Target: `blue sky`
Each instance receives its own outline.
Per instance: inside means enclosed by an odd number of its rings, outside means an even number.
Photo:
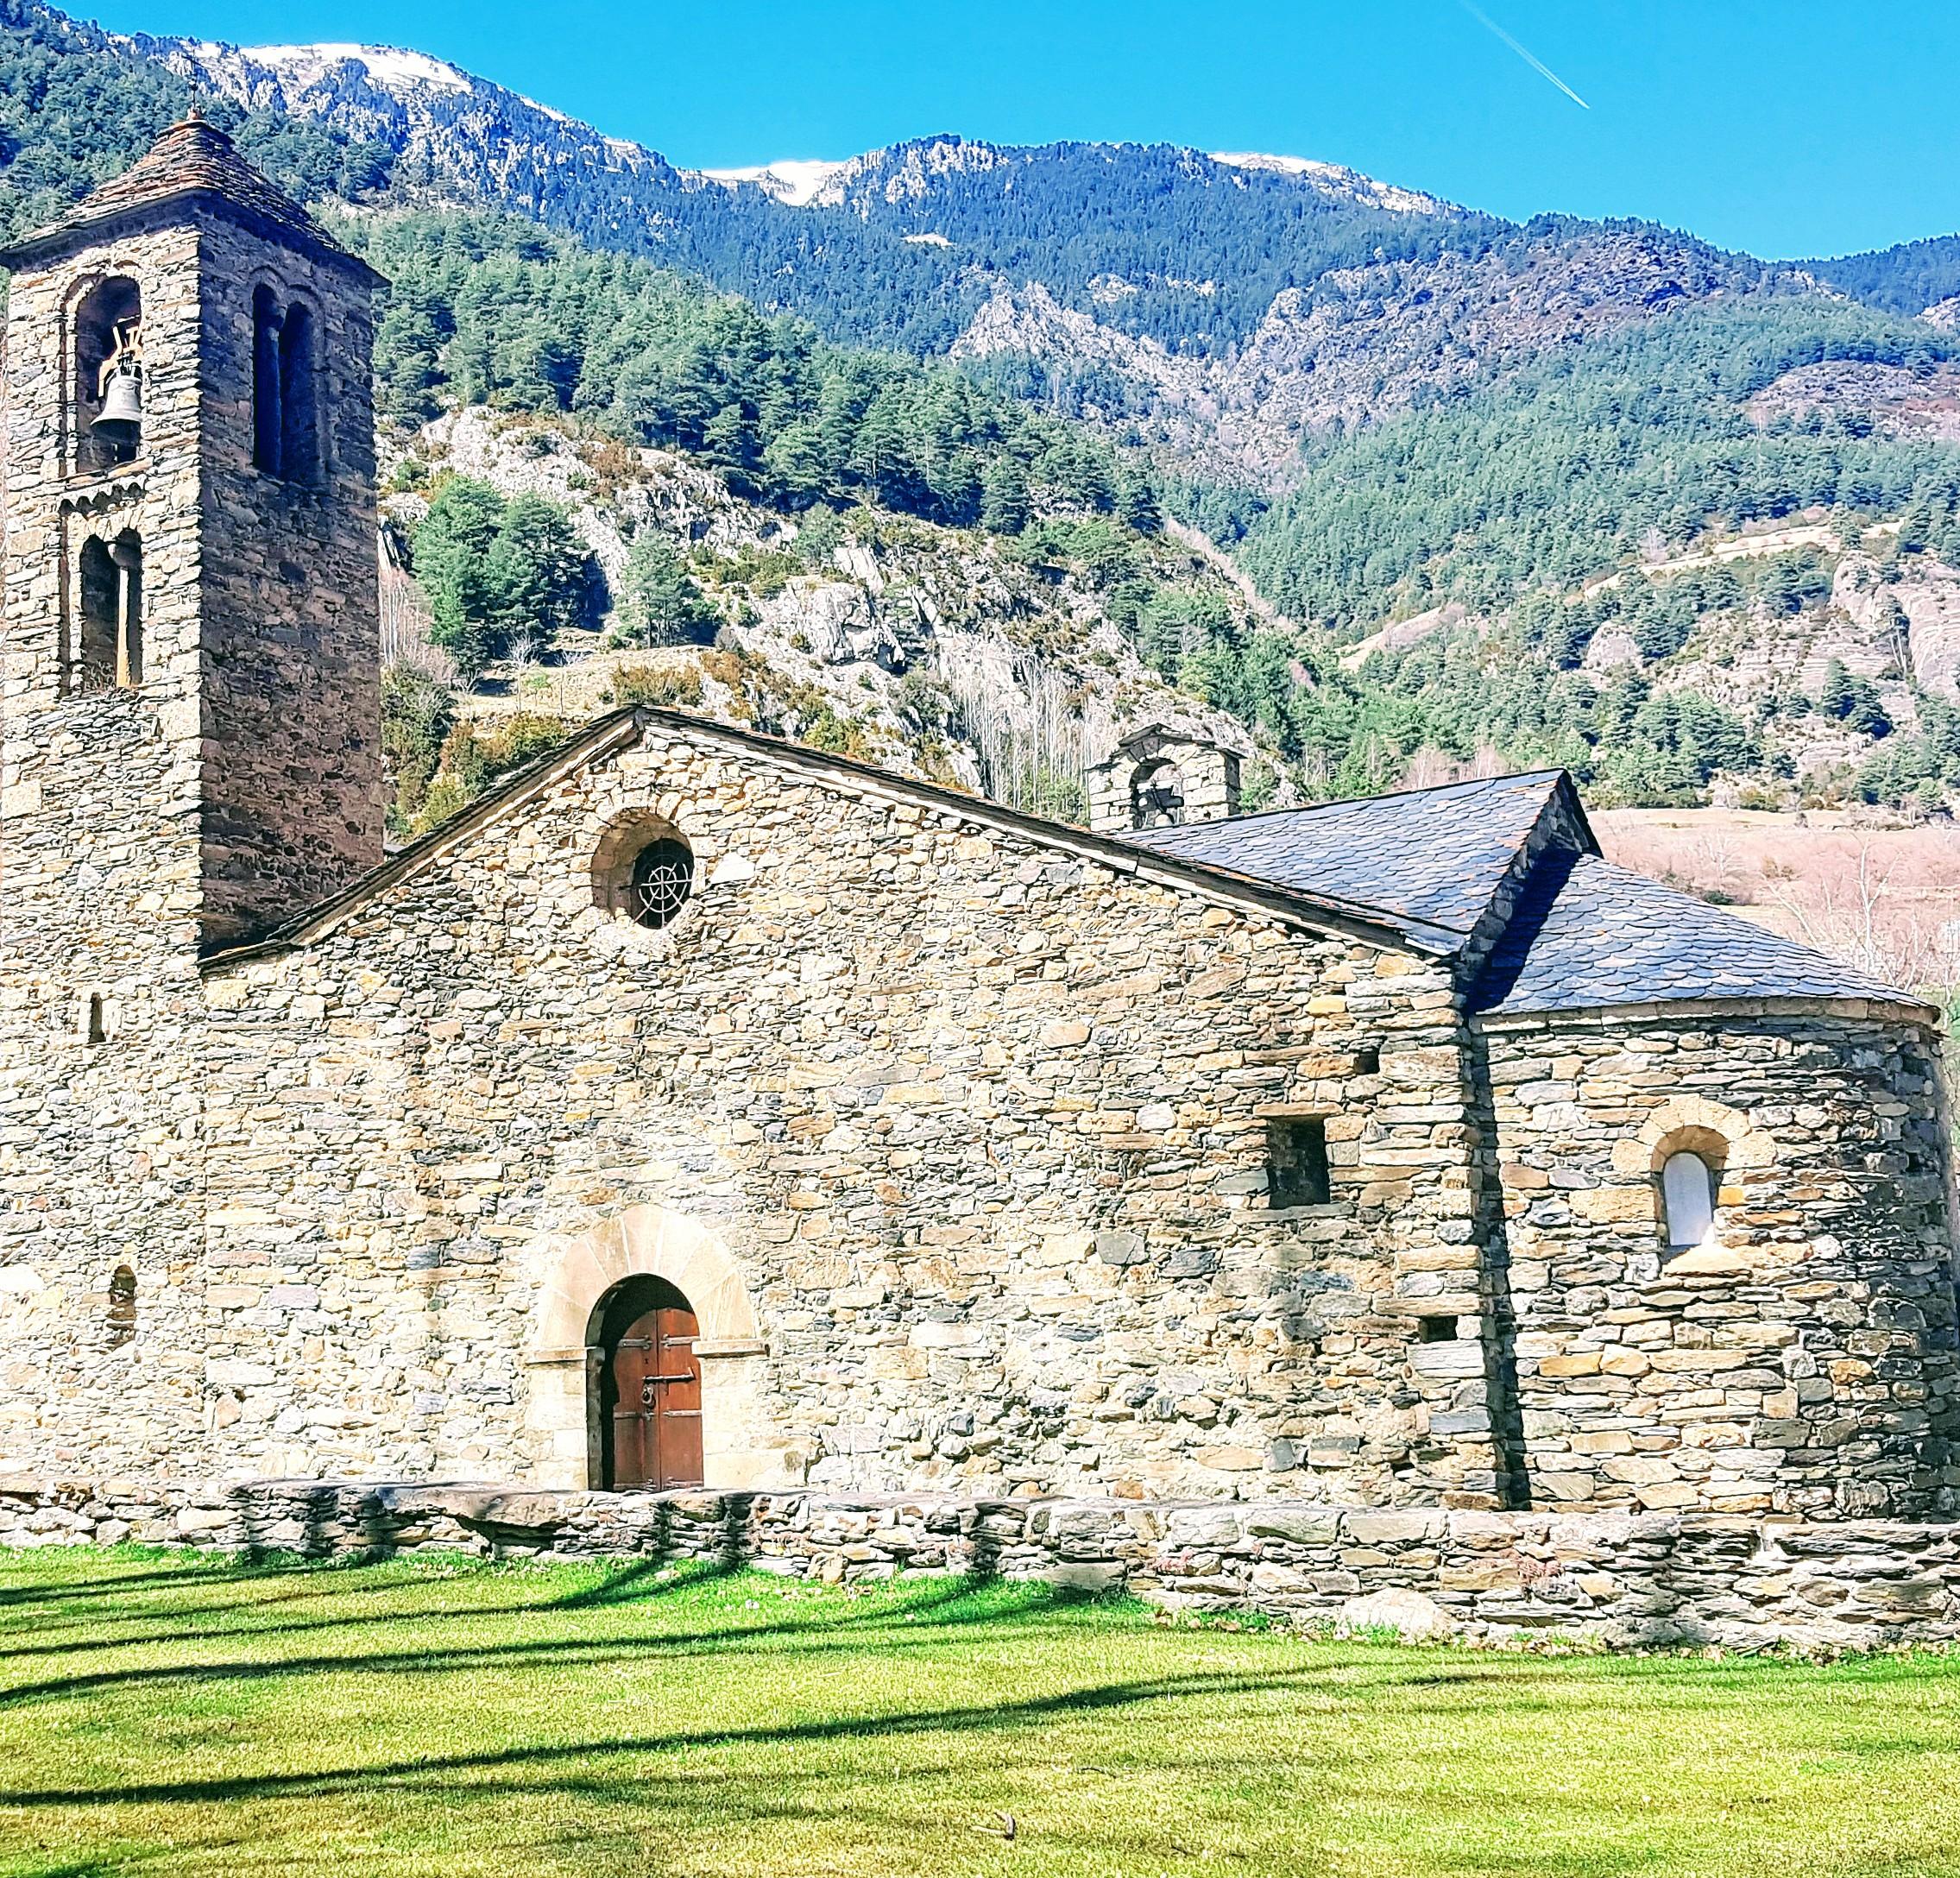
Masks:
[[[1488,26],[1461,0],[1161,3],[1161,0],[1012,0],[954,5],[926,0],[836,0],[823,8],[749,1],[631,5],[583,0],[106,0],[95,10],[106,26],[258,42],[318,39],[404,44],[444,57],[693,167],[837,155],[936,130],[1019,143],[1062,138],[1157,140],[1315,156],[1516,217],[1546,210],[1653,217],[1768,256],[1838,252],[1960,229],[1960,3],[1934,0],[1478,0]],[[1583,109],[1498,35],[1501,29],[1586,102]]]

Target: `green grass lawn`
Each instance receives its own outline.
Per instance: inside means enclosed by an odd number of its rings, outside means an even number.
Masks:
[[[1065,1604],[1030,1588],[917,1579],[856,1595],[748,1575],[661,1576],[644,1566],[549,1568],[405,1560],[376,1566],[236,1566],[178,1553],[66,1551],[0,1555],[0,1874],[60,1875],[493,1874],[858,1875],[1434,1875],[1960,1874],[1960,1660],[1890,1660],[1822,1667],[1774,1661],[1534,1656],[1316,1642],[1291,1635],[1160,1625],[1138,1606]]]

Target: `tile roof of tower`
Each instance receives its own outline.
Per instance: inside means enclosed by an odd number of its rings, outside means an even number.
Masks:
[[[118,175],[102,184],[58,220],[28,234],[0,254],[0,262],[15,268],[79,236],[150,207],[197,199],[215,201],[260,229],[350,266],[378,280],[368,264],[347,251],[307,211],[238,154],[230,135],[194,111],[166,129],[142,157]]]

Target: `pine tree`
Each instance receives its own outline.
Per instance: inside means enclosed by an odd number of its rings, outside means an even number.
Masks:
[[[671,539],[648,527],[634,538],[625,568],[620,608],[621,633],[629,642],[648,647],[712,640],[720,622],[713,607],[705,600]]]
[[[984,478],[980,516],[980,526],[993,533],[1007,535],[1018,535],[1026,528],[1033,513],[1025,473],[1018,462],[1010,457],[1002,457],[989,469]]]

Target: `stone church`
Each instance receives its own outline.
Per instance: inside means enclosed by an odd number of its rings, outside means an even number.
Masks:
[[[1955,1504],[1956,1294],[1937,1012],[1914,998],[1604,860],[1570,779],[1547,772],[1244,816],[1228,755],[1148,730],[1094,773],[1087,832],[726,725],[652,709],[614,714],[406,850],[383,852],[371,351],[375,275],[193,117],[66,217],[6,253],[3,762],[0,787],[0,1477],[430,1479],[1212,1501],[1930,1518]]]

